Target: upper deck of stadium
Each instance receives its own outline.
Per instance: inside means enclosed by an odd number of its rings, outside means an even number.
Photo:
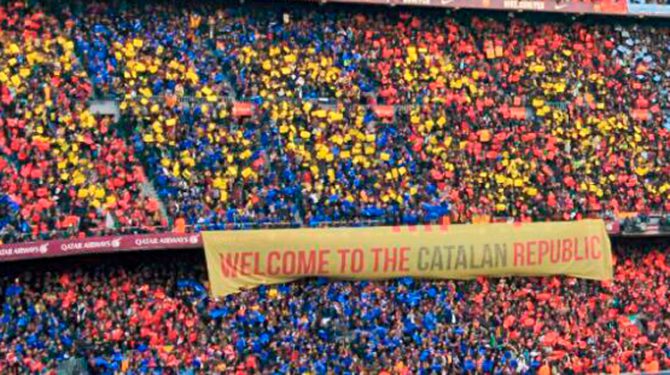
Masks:
[[[75,2],[61,6],[15,3],[2,7],[0,159],[0,233],[4,242],[128,233],[250,227],[466,222],[504,218],[519,220],[570,220],[598,216],[611,220],[633,215],[662,218],[653,222],[661,227],[670,208],[670,167],[667,150],[670,29],[662,21],[625,18],[579,17],[463,11],[448,13],[432,9],[303,4],[259,4]]]

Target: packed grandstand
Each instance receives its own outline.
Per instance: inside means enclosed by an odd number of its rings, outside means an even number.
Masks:
[[[670,214],[670,33],[668,24],[657,20],[502,13],[346,5],[180,2],[4,2],[0,13],[0,244],[113,235],[284,227],[358,226],[469,223],[500,217],[518,222],[559,221]],[[203,257],[195,252],[159,253],[2,264],[0,328],[0,373],[55,373],[64,366],[99,373],[392,373],[396,374],[431,373],[550,374],[613,373],[670,369],[670,251],[666,240],[614,240],[614,279],[601,282],[564,277],[479,279],[467,281],[328,281],[321,278],[255,289],[223,298],[210,298]]]

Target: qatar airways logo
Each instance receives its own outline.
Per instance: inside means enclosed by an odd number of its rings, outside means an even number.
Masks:
[[[6,247],[0,248],[0,257],[7,257],[15,255],[45,254],[49,252],[49,243],[45,243],[38,245],[29,245]]]
[[[532,10],[545,10],[545,1],[523,0],[505,0],[503,3],[503,7],[506,9]]]
[[[64,243],[60,245],[60,251],[65,252],[82,250],[86,250],[107,249],[109,248],[114,249],[119,248],[121,244],[121,237],[105,240],[90,240]]]
[[[135,246],[147,246],[170,245],[174,245],[189,244],[196,245],[200,243],[200,235],[190,235],[188,236],[174,236],[162,237],[140,238],[135,239]]]
[[[431,5],[431,0],[401,0],[402,5]]]

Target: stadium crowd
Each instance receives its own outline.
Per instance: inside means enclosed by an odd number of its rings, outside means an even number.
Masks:
[[[0,82],[3,94],[0,151],[1,211],[14,213],[0,223],[5,242],[70,235],[88,235],[128,228],[151,232],[183,221],[194,229],[260,225],[320,225],[324,223],[371,223],[468,222],[475,215],[511,217],[521,220],[567,220],[593,216],[614,217],[620,212],[670,212],[670,164],[664,146],[669,139],[670,28],[651,23],[544,20],[404,10],[396,11],[342,7],[313,9],[308,6],[236,5],[94,2],[62,7],[51,13],[17,3],[2,8],[4,63]],[[89,113],[86,104],[91,97],[118,97],[122,117],[118,123]],[[237,114],[233,99],[254,103],[252,114]],[[144,170],[157,191],[160,203],[143,190]],[[378,105],[394,106],[385,115]]]
[[[670,157],[665,148],[670,140],[670,28],[653,22],[584,19],[577,23],[554,18],[367,8],[253,5],[169,4],[162,2],[72,2],[54,8],[21,2],[0,4],[0,242],[122,232],[280,225],[364,224],[369,223],[467,222],[477,215],[507,216],[520,220],[568,220],[630,212],[670,211]],[[407,279],[383,282],[307,281],[261,288],[222,299],[209,298],[202,256],[184,253],[161,257],[142,254],[19,265],[2,271],[0,278],[0,373],[56,373],[59,366],[79,358],[97,373],[363,373],[506,373],[555,374],[648,371],[670,368],[669,249],[666,243],[615,243],[615,278],[608,283],[563,278],[519,278],[432,282]],[[111,97],[119,101],[120,121],[91,113],[89,99]],[[252,113],[239,113],[235,100],[253,103]]]
[[[565,374],[649,372],[670,368],[670,318],[668,280],[670,273],[670,252],[666,244],[660,243],[615,243],[615,278],[608,283],[566,278],[519,278],[429,282],[410,279],[382,282],[352,282],[315,279],[282,285],[263,287],[220,299],[209,298],[202,254],[177,253],[163,256],[136,254],[103,259],[51,261],[43,265],[26,264],[5,272],[0,282],[3,305],[0,314],[0,372],[50,373],[65,361],[83,357],[91,370],[101,373],[183,373],[306,373],[319,374],[334,373],[427,374],[431,373],[530,374]]]
[[[7,7],[0,7],[0,45],[2,49],[0,56],[0,210],[0,236],[10,241],[49,238],[64,234],[81,235],[96,233],[116,225],[151,225],[160,219],[152,209],[151,198],[141,196],[138,184],[144,180],[143,168],[134,154],[134,150],[117,132],[111,117],[94,117],[87,108],[92,89],[91,83],[75,55],[74,44],[56,18],[41,11],[27,8],[21,1]]]
[[[670,191],[667,157],[662,147],[669,134],[665,126],[668,95],[668,30],[645,26],[584,25],[402,13],[304,10],[300,8],[280,12],[275,8],[196,9],[179,13],[166,6],[149,5],[138,16],[112,7],[99,8],[78,40],[106,37],[95,52],[83,43],[83,56],[109,56],[105,70],[93,68],[92,76],[108,74],[138,130],[134,142],[149,153],[147,165],[162,165],[155,181],[173,216],[185,216],[189,224],[214,225],[277,222],[318,225],[324,222],[375,220],[387,223],[434,221],[450,214],[453,221],[468,221],[474,213],[533,219],[569,219],[627,211],[668,210],[667,196]],[[258,106],[255,116],[237,119],[219,98],[230,93],[223,81],[231,81],[236,97],[247,98]],[[404,105],[391,120],[379,119],[366,104]],[[316,98],[330,98],[337,104],[326,106],[313,103]],[[181,102],[193,95],[205,103]],[[151,43],[145,43],[143,35],[150,35]]]

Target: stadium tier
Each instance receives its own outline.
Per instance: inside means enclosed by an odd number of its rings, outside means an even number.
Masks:
[[[5,271],[0,282],[4,302],[0,318],[0,370],[4,373],[47,373],[56,368],[68,369],[87,366],[92,373],[109,374],[215,374],[297,373],[302,374],[352,373],[409,374],[575,374],[647,372],[670,368],[670,316],[668,312],[668,277],[670,270],[667,242],[615,244],[615,277],[609,282],[559,278],[516,278],[434,282],[407,279],[379,282],[350,282],[315,279],[276,286],[265,286],[221,299],[208,298],[203,256],[187,252],[164,254],[137,253],[94,259],[67,258]]]
[[[0,261],[112,251],[114,257],[73,257],[2,265],[0,276],[0,373],[193,374],[197,373],[406,374],[565,374],[649,372],[670,368],[670,261],[667,240],[614,240],[614,277],[608,281],[583,280],[565,276],[485,278],[455,281],[330,281],[320,278],[259,288],[224,297],[213,297],[200,252],[117,254],[123,251],[203,247],[200,231],[261,228],[404,226],[417,238],[416,225],[433,224],[446,232],[451,223],[516,222],[561,222],[595,218],[624,223],[629,232],[643,232],[651,222],[660,231],[670,231],[670,26],[662,21],[495,13],[342,5],[140,1],[44,2],[30,1],[0,4]],[[483,267],[494,258],[475,263],[462,245],[463,258],[443,261],[439,248],[427,248],[420,261],[428,269]],[[597,249],[608,237],[583,237],[567,243],[569,262],[605,256]],[[533,238],[518,253],[521,264],[556,255],[551,237],[544,252]],[[234,259],[242,273],[262,268],[252,252]],[[304,256],[301,269],[277,255],[285,272],[318,267]],[[648,14],[662,4],[636,4]],[[396,259],[403,248],[384,248]],[[501,246],[494,263],[505,263]],[[590,251],[578,253],[582,238]]]
[[[334,8],[325,13],[305,5],[282,9],[268,5],[232,7],[196,6],[187,9],[151,3],[128,8],[107,3],[91,3],[50,13],[19,3],[3,8],[2,113],[0,147],[2,231],[4,243],[22,240],[173,229],[271,225],[312,226],[333,223],[414,224],[428,222],[469,222],[478,217],[510,217],[519,220],[569,220],[596,216],[611,218],[623,213],[667,213],[670,209],[670,168],[665,147],[668,141],[669,29],[663,25],[588,21],[580,23],[472,15]],[[103,97],[117,99],[119,115],[116,119],[92,114],[88,102]]]

